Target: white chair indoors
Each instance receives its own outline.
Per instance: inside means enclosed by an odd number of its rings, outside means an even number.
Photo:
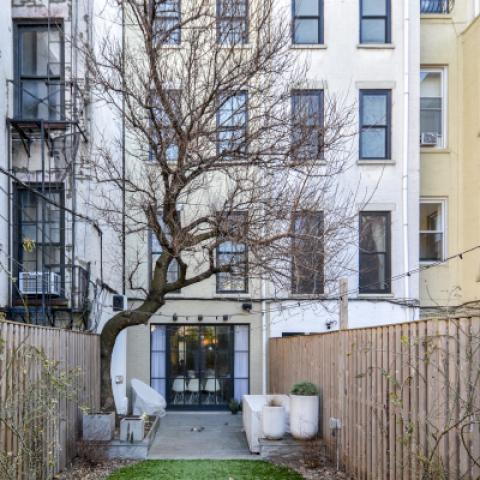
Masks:
[[[185,381],[183,377],[176,377],[174,380],[172,387],[172,392],[174,393],[173,404],[176,404],[177,402],[181,402],[183,403],[185,396]]]
[[[205,384],[204,390],[207,394],[207,402],[210,403],[213,399],[213,403],[217,404],[217,394],[221,389],[220,384],[218,380],[214,378],[208,378]]]
[[[187,387],[187,391],[190,395],[190,403],[192,404],[199,401],[200,387],[199,379],[197,378],[193,378],[188,381]]]

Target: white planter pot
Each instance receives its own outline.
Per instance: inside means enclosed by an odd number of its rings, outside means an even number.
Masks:
[[[318,432],[319,410],[319,396],[308,396],[290,395],[290,431],[293,437],[300,439],[309,439],[314,437]]]
[[[267,406],[262,407],[262,428],[264,437],[268,439],[278,440],[284,437],[285,431],[285,408],[282,406]]]

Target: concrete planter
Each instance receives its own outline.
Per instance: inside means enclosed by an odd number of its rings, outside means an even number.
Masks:
[[[316,436],[318,432],[319,412],[319,396],[310,396],[290,395],[290,431],[294,438],[301,439],[310,439]]]
[[[120,440],[124,442],[134,443],[143,441],[145,434],[145,427],[144,420],[140,417],[124,417],[120,422]]]
[[[115,412],[105,413],[99,412],[95,413],[84,414],[82,422],[83,428],[83,440],[88,441],[111,441],[113,438],[115,427]]]
[[[286,427],[285,422],[285,408],[282,406],[271,406],[267,405],[262,407],[262,427],[263,433],[265,438],[273,440],[278,440],[282,439],[285,434]]]

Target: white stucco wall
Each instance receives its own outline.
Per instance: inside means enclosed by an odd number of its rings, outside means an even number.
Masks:
[[[9,108],[11,104],[11,100],[8,95],[12,90],[8,81],[12,79],[13,75],[12,57],[13,59],[12,45],[13,41],[12,36],[11,9],[10,1],[2,5],[2,12],[0,16],[0,167],[8,169],[8,139],[6,123],[6,118],[10,115]],[[0,173],[0,308],[8,305],[8,290],[9,276],[4,269],[8,269],[9,262],[8,257],[8,179],[4,174]]]
[[[391,158],[387,161],[359,161],[358,135],[353,139],[349,169],[343,180],[351,191],[367,192],[363,198],[371,197],[366,208],[359,203],[357,209],[387,211],[391,212],[391,276],[395,277],[418,266],[419,134],[419,116],[420,8],[418,0],[399,2],[392,1],[392,42],[388,45],[373,46],[359,45],[359,2],[355,0],[324,0],[324,47],[294,47],[300,58],[309,61],[308,85],[303,88],[323,88],[326,96],[341,98],[344,104],[355,108],[354,130],[358,133],[359,115],[359,89],[390,89],[392,93],[392,131]],[[358,295],[358,245],[351,244],[351,262],[344,274],[348,278],[350,327],[356,327],[413,320],[417,318],[417,309],[405,306],[405,300],[419,300],[418,275],[392,280],[392,290],[390,295]],[[279,336],[283,332],[317,332],[326,330],[326,321],[339,319],[335,302],[317,300],[318,306],[310,299],[295,298],[287,292],[279,292],[270,288],[271,296],[285,298],[284,307],[293,307],[280,312],[280,302],[270,303],[270,336]],[[289,0],[281,0],[282,15],[288,15],[291,8]],[[328,297],[337,296],[339,291],[335,287],[326,293]]]

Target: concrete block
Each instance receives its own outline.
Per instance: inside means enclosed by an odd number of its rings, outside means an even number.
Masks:
[[[125,417],[120,422],[120,440],[124,442],[128,442],[130,443],[143,441],[145,433],[145,427],[143,418],[138,417]]]
[[[83,415],[83,440],[88,441],[111,441],[113,438],[115,427],[115,415],[114,411],[109,413],[91,413]]]

